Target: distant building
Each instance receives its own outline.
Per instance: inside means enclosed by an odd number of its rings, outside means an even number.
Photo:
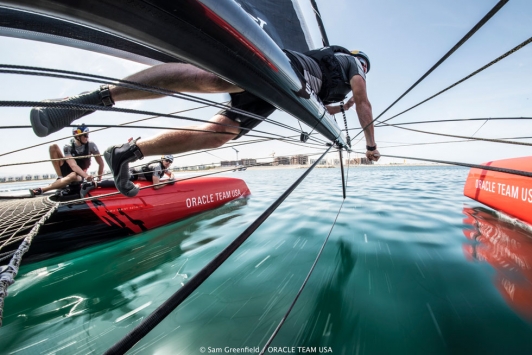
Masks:
[[[6,177],[0,177],[0,182],[6,182]]]
[[[346,166],[347,164],[352,165],[372,165],[373,163],[374,162],[370,161],[365,157],[358,157],[360,158],[355,158],[347,160],[346,158]]]
[[[27,176],[26,174],[25,180],[32,180],[33,178],[29,173]]]
[[[221,167],[229,167],[233,166],[242,165],[242,160],[237,160],[239,161],[234,160],[236,161],[220,161]]]
[[[290,165],[290,158],[288,157],[279,156],[274,158],[274,165]]]
[[[307,165],[309,161],[309,159],[307,155],[295,155],[297,156],[292,156],[290,159],[290,164],[297,165]]]
[[[42,177],[44,179],[49,179],[49,174],[43,174]]]
[[[241,165],[248,166],[253,166],[257,164],[257,163],[256,159],[240,159]]]
[[[8,177],[7,181],[8,179],[8,182],[13,182],[14,181],[14,177]]]
[[[15,181],[23,181],[24,179],[24,177],[22,176],[16,176],[15,179]]]
[[[33,178],[33,180],[39,180],[41,178],[40,175],[34,175]]]
[[[327,163],[325,159],[323,159],[317,164],[320,165],[326,165]],[[310,159],[310,164],[314,164],[317,160],[318,159]]]

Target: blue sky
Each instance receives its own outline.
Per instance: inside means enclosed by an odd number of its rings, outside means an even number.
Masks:
[[[375,117],[394,101],[468,32],[497,2],[493,0],[446,1],[341,0],[329,1],[317,0],[331,43],[362,50],[370,56],[372,68],[367,77],[368,92]],[[396,123],[445,119],[531,116],[532,48],[531,44],[446,93],[388,122]],[[528,0],[511,0],[467,42],[416,88],[384,115],[385,119],[421,101],[471,73],[532,36],[532,2]],[[0,36],[0,63],[56,68],[121,78],[148,66],[108,56],[66,47]],[[376,128],[376,138],[382,154],[458,161],[478,164],[490,160],[532,155],[532,147],[480,142],[451,143],[413,146],[409,144],[449,141],[454,139],[404,131],[391,127]],[[3,100],[38,100],[62,97],[94,89],[94,84],[57,79],[2,74],[0,93]],[[491,121],[482,126],[483,121],[416,125],[408,127],[441,133],[493,138],[532,136],[532,125],[530,121]],[[67,136],[67,129],[46,138],[36,138],[30,129],[0,130],[1,153]],[[307,153],[313,150],[275,142],[239,147],[239,158],[254,158],[269,157],[274,151],[277,156]],[[109,145],[120,143],[133,136],[147,137],[159,131],[151,130],[119,129],[95,133],[90,137],[102,151]],[[171,112],[192,107],[196,104],[167,98],[159,100],[120,103],[120,106],[160,112]],[[203,153],[180,159],[174,165],[217,162],[221,159],[235,159],[235,152],[227,147],[210,155]],[[48,159],[48,150],[46,146],[0,157],[0,164]],[[29,108],[1,108],[0,125],[29,124]],[[99,112],[81,120],[89,124],[106,123],[118,124],[140,117],[123,114]],[[52,172],[51,163],[1,168],[0,175]],[[271,118],[299,127],[296,119],[277,111]],[[189,114],[197,118],[208,119],[218,109],[205,109]],[[268,124],[261,124],[258,129],[285,135],[292,134]],[[159,126],[176,126],[175,120],[160,118],[152,123]],[[349,127],[359,127],[355,112],[348,111]],[[208,95],[209,100],[226,101],[226,95]],[[386,164],[403,160],[382,158],[380,164]],[[64,139],[58,143],[62,145],[68,141]],[[356,148],[363,149],[363,141]]]

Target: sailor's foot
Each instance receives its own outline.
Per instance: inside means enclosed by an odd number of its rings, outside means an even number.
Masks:
[[[29,189],[30,195],[32,197],[34,197],[38,195],[42,195],[43,193],[42,189],[40,188],[37,188],[33,189]]]
[[[104,153],[104,157],[113,174],[116,187],[124,196],[133,197],[138,194],[139,188],[134,183],[129,180],[130,175],[129,170],[129,163],[133,162],[139,159],[143,159],[143,155],[142,153],[136,144],[136,140],[131,140],[130,142],[122,144],[121,146],[110,146]]]
[[[80,194],[81,198],[85,198],[88,193],[89,192],[94,189],[96,188],[96,186],[94,182],[86,182],[81,184]]]
[[[87,110],[63,107],[34,107],[30,113],[30,120],[34,133],[40,137],[44,137],[61,129],[71,124],[74,120],[94,112],[94,110]],[[56,100],[45,100],[41,102],[57,102],[73,104],[83,104],[101,106],[112,106],[114,103],[110,95],[109,87],[103,84],[99,89],[91,92],[87,92],[74,96]]]

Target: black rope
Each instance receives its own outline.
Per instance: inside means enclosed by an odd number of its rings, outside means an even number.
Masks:
[[[281,320],[272,334],[266,343],[261,350],[260,355],[264,354],[275,337],[278,333],[288,317],[300,296],[310,277],[315,268],[320,257],[328,241],[336,223],[342,209],[345,200],[342,201],[340,208],[335,219],[330,231],[321,247],[315,260],[304,281],[295,297],[288,310]]]
[[[0,64],[0,68],[21,69],[22,70],[0,70],[0,73],[25,75],[44,76],[67,79],[77,80],[97,83],[102,84],[108,84],[138,90],[149,92],[156,94],[178,98],[219,108],[226,109],[257,119],[262,120],[267,118],[246,111],[234,108],[228,105],[215,102],[210,100],[179,92],[149,85],[131,81],[109,77],[78,72],[38,67],[12,65]],[[46,73],[59,73],[68,75],[52,74]],[[97,80],[89,79],[90,78],[98,79]]]
[[[307,283],[319,260],[335,226],[338,218],[343,207],[345,200],[345,193],[344,198],[330,230],[321,247],[306,277],[292,302],[287,311],[266,343],[261,350],[260,355],[264,354],[284,324],[296,303],[300,296]],[[349,170],[349,164],[348,162],[347,176],[348,178]],[[342,178],[343,180],[343,173]],[[338,151],[341,152],[341,150]]]
[[[492,61],[465,77],[444,89],[428,98],[409,108],[385,120],[379,122],[382,124],[409,111],[434,98],[467,80],[510,55],[521,49],[525,46],[532,42],[532,36],[526,40]],[[377,120],[375,118],[371,123],[366,126],[367,127]],[[355,138],[363,132],[363,130],[356,135],[353,139]]]
[[[251,235],[276,209],[293,191],[305,178],[317,164],[329,151],[332,147],[332,144],[314,164],[305,171],[297,181],[293,184],[260,216],[243,232],[209,263],[153,312],[129,333],[104,353],[105,355],[116,354],[123,354],[130,349],[156,326],[178,306],[196,289]]]
[[[394,127],[396,128],[409,131],[427,134],[454,138],[467,139],[478,141],[484,141],[498,143],[503,143],[508,144],[528,146],[532,146],[532,143],[520,142],[504,140],[477,137],[467,136],[453,135],[433,132],[413,129],[404,127]],[[385,125],[388,123],[381,122]]]
[[[473,164],[451,161],[437,160],[433,159],[412,157],[400,156],[380,154],[382,155],[380,156],[394,158],[415,160],[422,161],[452,165],[461,166],[470,168],[474,168],[483,170],[487,170],[504,173],[528,177],[532,177],[532,172],[529,172],[511,169],[490,166],[484,165]],[[356,153],[364,154],[360,152]]]
[[[441,141],[437,142],[429,142],[411,143],[389,142],[380,142],[383,143],[396,144],[398,145],[386,146],[381,146],[381,149],[389,148],[404,147],[423,145],[445,144],[454,143],[471,143],[476,141],[474,140],[467,139],[465,140]],[[518,137],[504,138],[500,138],[501,140],[504,139],[513,139],[511,140],[520,139],[532,139],[532,135],[531,137]]]
[[[532,117],[490,117],[488,118],[475,118],[453,119],[438,120],[420,121],[416,121],[400,123],[390,124],[386,123],[382,124],[380,122],[374,126],[376,127],[389,126],[400,126],[416,124],[438,123],[451,122],[479,121],[490,120],[532,120]],[[354,128],[349,130],[361,129],[361,127]]]
[[[411,107],[381,122],[382,123],[386,122],[398,116],[403,114],[443,93],[456,86],[467,80],[503,59],[521,49],[525,46],[532,42],[532,37],[531,37],[502,55],[480,68],[474,72],[439,92],[434,95]]]
[[[501,0],[461,39],[458,43],[454,46],[432,67],[394,102],[379,115],[373,120],[375,121],[378,119],[393,106],[407,94],[431,73],[440,65],[460,47],[474,34],[492,17],[510,0]]]
[[[293,131],[297,131],[297,129],[283,123],[239,109],[223,104],[218,103],[213,101],[178,92],[129,81],[95,75],[44,68],[31,67],[8,65],[0,64],[0,68],[21,68],[27,70],[36,70],[54,73],[71,73],[78,76],[54,74],[16,70],[0,70],[0,73],[26,75],[43,76],[92,82],[102,84],[100,83],[124,87],[131,89],[146,91],[160,95],[164,95],[203,104],[207,104],[211,106],[229,110],[255,119],[273,124]],[[96,78],[99,80],[88,79],[90,77]],[[44,108],[47,105],[37,105]],[[78,77],[79,76],[86,76],[88,78]]]

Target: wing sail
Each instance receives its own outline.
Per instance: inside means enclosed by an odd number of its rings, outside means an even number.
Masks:
[[[328,139],[341,145],[346,146],[341,130],[314,93],[310,90],[302,76],[295,71],[281,47],[303,50],[309,45],[297,13],[291,1],[273,1],[267,5],[265,0],[239,0],[239,4],[232,0],[183,0],[179,1],[161,0],[131,0],[124,2],[113,0],[102,0],[95,2],[73,2],[69,0],[52,0],[36,2],[32,0],[0,0],[0,6],[13,8],[47,17],[60,19],[64,23],[71,23],[100,32],[146,49],[143,55],[153,58],[156,54],[166,56],[166,61],[185,61],[217,74],[267,101],[309,125]],[[277,12],[265,12],[266,5],[274,8]],[[262,20],[267,24],[261,26],[257,16]],[[276,18],[282,12],[285,17]],[[301,39],[292,41],[291,36]],[[287,5],[282,7],[277,4]]]

